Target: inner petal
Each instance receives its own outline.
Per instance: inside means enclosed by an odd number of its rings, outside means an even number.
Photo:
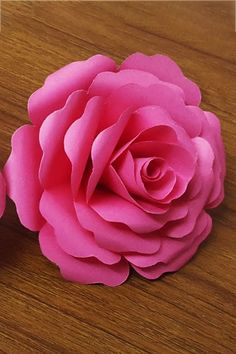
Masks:
[[[137,184],[140,188],[144,189],[145,193],[147,197],[157,201],[160,201],[168,195],[173,189],[175,185],[176,181],[176,176],[174,172],[165,160],[157,157],[151,158],[138,158],[134,159],[135,171],[135,176]],[[144,167],[146,170],[146,182],[142,176]],[[163,169],[160,168],[163,167]]]
[[[152,157],[154,158],[147,159],[144,163],[141,169],[141,176],[144,182],[151,182],[156,181],[162,177],[164,172],[166,171],[167,166],[164,159],[156,157]]]
[[[169,169],[168,169],[164,175],[159,180],[152,184],[145,185],[147,191],[150,196],[155,199],[159,201],[161,201],[167,196],[171,193],[176,183],[176,176],[173,170]]]
[[[165,160],[168,164],[176,173],[178,175],[184,178],[187,182],[192,178],[195,171],[195,161],[189,152],[179,145],[175,144],[164,143],[160,143],[156,141],[144,141],[135,143],[130,146],[130,150],[133,156],[138,158],[142,157],[157,156]]]

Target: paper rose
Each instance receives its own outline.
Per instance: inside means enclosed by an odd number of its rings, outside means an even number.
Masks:
[[[129,56],[118,68],[113,60],[99,54],[85,61],[73,62],[48,77],[44,85],[30,97],[28,107],[29,114],[32,124],[23,126],[14,133],[12,140],[12,151],[4,171],[7,179],[9,196],[15,201],[20,221],[30,230],[39,230],[39,240],[42,253],[50,260],[58,265],[64,278],[81,283],[101,283],[114,286],[126,281],[131,267],[146,278],[155,279],[164,273],[176,271],[190,259],[211,230],[211,218],[205,209],[216,207],[223,199],[223,182],[225,174],[224,154],[219,122],[216,116],[199,108],[201,97],[198,86],[184,76],[179,67],[168,57],[161,55],[147,56],[137,53]]]
[[[6,187],[5,182],[3,176],[1,172],[0,173],[0,217],[2,216],[5,208],[5,203]]]

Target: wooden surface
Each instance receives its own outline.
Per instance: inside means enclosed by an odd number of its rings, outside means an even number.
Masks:
[[[187,75],[201,86],[203,97],[202,108],[213,111],[220,117],[227,155],[228,172],[226,182],[226,196],[223,205],[213,212],[214,227],[210,237],[189,264],[177,273],[164,276],[159,280],[152,282],[143,279],[133,273],[127,283],[117,288],[110,288],[102,286],[82,286],[64,282],[60,277],[56,267],[41,256],[36,235],[20,226],[13,204],[9,202],[4,218],[0,222],[0,353],[15,354],[40,353],[150,353],[154,354],[183,353],[236,353],[235,332],[236,248],[235,202],[236,182],[236,87],[236,35],[234,31],[234,2],[228,2],[119,2],[38,2],[2,1],[2,24],[0,40],[0,158],[2,167],[10,151],[10,136],[15,129],[27,121],[26,105],[28,96],[40,86],[47,75],[56,69],[72,61],[84,59],[98,52],[110,55],[120,63],[130,52],[141,51],[147,54],[164,53],[176,60]]]

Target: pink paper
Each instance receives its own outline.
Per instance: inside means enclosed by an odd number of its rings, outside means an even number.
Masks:
[[[6,186],[5,181],[1,172],[0,173],[0,217],[2,216],[5,209],[5,204],[6,190]]]
[[[197,85],[185,77],[178,65],[168,57],[161,55],[148,56],[138,53],[129,56],[118,68],[113,60],[101,55],[97,55],[87,60],[70,64],[49,76],[42,87],[29,98],[29,115],[32,123],[17,130],[12,139],[12,151],[4,169],[4,175],[7,181],[9,196],[14,200],[21,223],[30,229],[39,231],[39,240],[42,253],[59,267],[62,275],[65,279],[85,284],[98,283],[114,286],[121,284],[127,279],[130,267],[147,279],[156,279],[166,272],[176,271],[188,262],[211,231],[212,221],[206,210],[220,205],[224,195],[225,160],[219,120],[215,115],[200,108],[201,94]]]

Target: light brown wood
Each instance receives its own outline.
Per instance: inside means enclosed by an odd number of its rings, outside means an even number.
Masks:
[[[236,39],[234,19],[234,2],[92,2],[2,1],[2,21],[0,38],[0,159],[2,167],[10,151],[10,138],[13,131],[27,121],[27,100],[30,94],[40,86],[48,74],[71,61],[84,59],[96,53],[107,54],[120,62],[130,53],[140,51],[147,54],[166,53],[179,63],[186,75],[198,83],[202,90],[203,100],[201,107],[214,112],[220,117],[227,156],[226,196],[223,205],[213,212],[214,226],[211,235],[190,263],[177,273],[164,276],[159,280],[153,282],[142,279],[133,273],[127,283],[115,289],[102,286],[82,286],[65,282],[61,278],[57,269],[42,256],[38,246],[37,235],[28,231],[21,226],[16,215],[13,203],[9,202],[4,216],[0,223],[0,352],[9,354],[46,353],[156,353],[160,354],[177,353],[236,353],[235,333],[236,247],[235,203],[236,181],[236,90],[235,86],[236,72]]]

